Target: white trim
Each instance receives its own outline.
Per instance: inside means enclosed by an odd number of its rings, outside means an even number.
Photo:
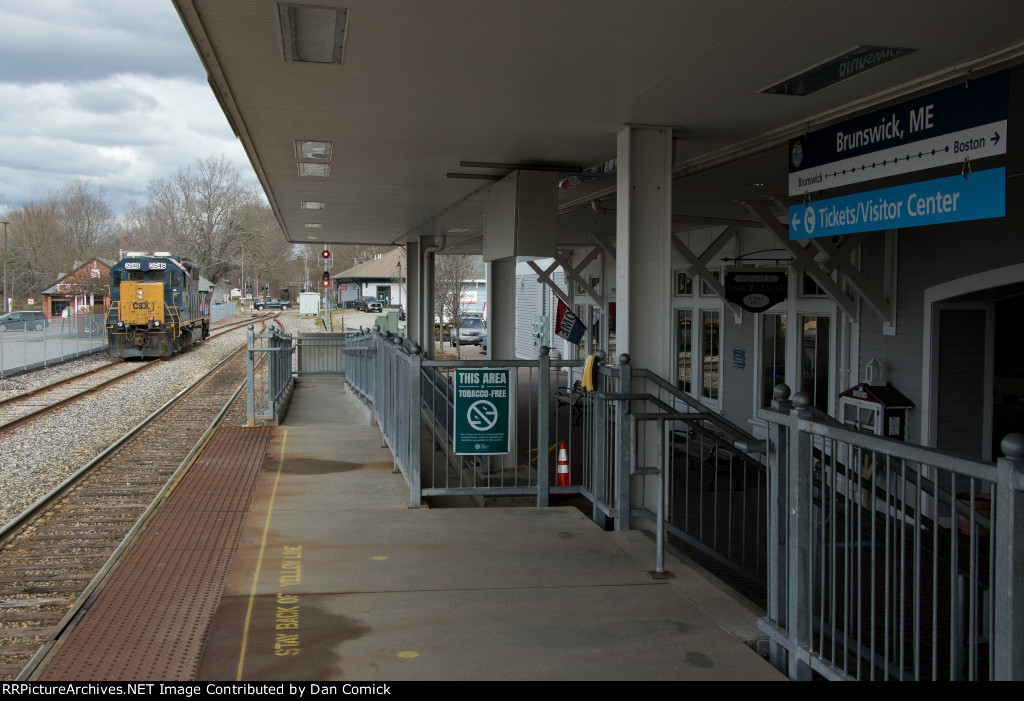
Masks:
[[[924,290],[922,353],[921,444],[930,447],[935,446],[936,420],[935,402],[937,395],[937,374],[934,366],[938,355],[937,322],[938,304],[943,301],[976,291],[999,287],[1024,281],[1024,264],[1016,264],[974,274],[929,287]],[[991,432],[991,397],[993,391],[991,373],[994,351],[991,312],[986,317],[986,377],[985,381],[987,430]],[[973,304],[974,309],[985,305]],[[957,305],[941,305],[947,308]]]

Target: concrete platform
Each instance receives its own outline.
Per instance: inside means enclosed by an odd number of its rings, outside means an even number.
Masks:
[[[756,636],[756,614],[691,568],[670,560],[676,580],[652,580],[645,575],[653,561],[653,544],[641,533],[605,533],[575,508],[411,509],[404,479],[392,470],[392,457],[354,398],[339,381],[300,382],[283,425],[272,431],[226,579],[195,668],[197,680],[606,680],[781,680],[785,678],[742,641]]]

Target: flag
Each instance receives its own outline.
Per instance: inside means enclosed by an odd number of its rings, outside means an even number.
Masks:
[[[567,306],[564,302],[558,300],[557,312],[555,322],[555,332],[558,336],[567,340],[573,344],[578,344],[583,337],[586,330],[585,326]]]

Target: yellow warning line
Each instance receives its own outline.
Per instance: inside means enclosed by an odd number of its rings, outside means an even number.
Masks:
[[[243,675],[244,662],[247,649],[247,642],[252,612],[254,605],[261,567],[264,554],[271,521],[276,493],[283,466],[284,452],[287,439],[287,429],[283,429],[282,434],[282,440],[277,472],[268,505],[266,519],[262,537],[245,618],[236,681],[242,681]]]

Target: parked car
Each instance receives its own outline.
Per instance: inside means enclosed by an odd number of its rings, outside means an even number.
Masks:
[[[254,304],[254,308],[258,310],[266,309],[281,309],[286,310],[290,309],[291,303],[287,300],[283,300],[275,298],[268,298],[263,300],[257,300]]]
[[[465,344],[480,345],[482,338],[486,336],[486,325],[482,320],[475,318],[466,318],[462,320],[458,333],[458,342],[460,345]]]
[[[11,330],[29,329],[34,330],[42,330],[49,326],[49,321],[43,312],[39,311],[22,311],[20,312],[11,312],[6,314],[0,315],[0,332]]]
[[[351,307],[360,311],[381,313],[383,309],[382,301],[372,297],[366,296],[352,302]]]

